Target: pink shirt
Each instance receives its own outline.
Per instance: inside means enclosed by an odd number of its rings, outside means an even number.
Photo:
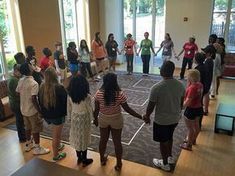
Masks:
[[[187,58],[193,59],[195,55],[195,52],[198,51],[198,46],[194,43],[193,43],[188,42],[184,44],[183,48],[185,52],[184,53],[184,57]]]

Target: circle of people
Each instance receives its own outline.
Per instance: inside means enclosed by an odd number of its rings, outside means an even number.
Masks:
[[[70,42],[67,49],[67,53],[69,64],[69,69],[72,75],[68,88],[64,88],[63,84],[67,76],[66,64],[62,49],[61,41],[55,43],[54,61],[49,57],[53,54],[49,48],[44,48],[42,53],[46,56],[40,60],[40,67],[38,67],[33,46],[26,46],[27,59],[22,53],[17,53],[15,56],[17,63],[14,67],[13,75],[8,79],[8,87],[10,106],[16,117],[16,124],[18,133],[19,141],[25,143],[25,151],[28,152],[33,149],[33,154],[38,155],[50,153],[49,149],[40,146],[40,133],[43,129],[43,118],[48,124],[52,124],[52,144],[53,156],[52,160],[56,162],[66,157],[66,153],[61,151],[66,147],[61,142],[61,133],[66,116],[71,121],[70,136],[69,138],[70,144],[76,151],[77,159],[77,164],[81,164],[85,167],[93,162],[93,159],[87,157],[87,149],[91,141],[91,121],[100,128],[100,139],[99,144],[100,162],[102,166],[106,165],[108,158],[106,151],[106,146],[111,132],[115,149],[116,159],[115,171],[120,171],[122,167],[122,150],[121,137],[123,125],[123,116],[121,112],[121,108],[133,116],[143,120],[147,123],[151,123],[150,116],[155,108],[155,113],[153,123],[153,137],[154,141],[160,142],[160,147],[162,158],[158,159],[154,158],[153,162],[155,166],[166,171],[171,171],[171,165],[175,163],[175,159],[172,155],[173,134],[181,115],[183,109],[184,117],[188,132],[180,148],[192,151],[192,146],[196,144],[196,140],[201,128],[201,124],[203,115],[208,115],[209,95],[212,89],[212,96],[218,93],[219,82],[224,62],[225,51],[224,38],[219,38],[214,34],[210,35],[209,40],[209,44],[199,52],[195,41],[195,37],[190,37],[188,42],[185,43],[181,52],[177,56],[174,50],[174,45],[169,34],[165,34],[165,39],[161,44],[159,50],[155,53],[152,45],[152,41],[148,39],[150,33],[144,32],[144,38],[137,53],[136,43],[132,38],[132,34],[127,34],[123,49],[119,52],[118,45],[113,34],[109,34],[107,43],[104,45],[100,38],[100,33],[96,32],[95,38],[92,42],[92,56],[85,40],[81,40],[80,44],[79,51],[76,50],[76,43]],[[151,50],[155,55],[162,49],[162,54],[163,64],[160,68],[160,74],[163,79],[152,87],[149,96],[149,100],[145,115],[141,115],[130,107],[127,102],[127,96],[118,85],[117,74],[110,72],[105,75],[104,58],[108,57],[109,61],[109,69],[115,71],[115,65],[117,57],[117,53],[125,52],[127,64],[127,74],[133,74],[133,62],[134,52],[137,56],[141,51],[141,56],[143,64],[143,76],[149,75],[149,64],[151,56]],[[103,84],[93,97],[91,96],[87,79],[87,71],[92,80],[96,80],[92,72],[90,63],[92,57],[95,58],[96,64],[101,66],[103,74]],[[180,76],[183,80],[187,64],[188,66],[187,85],[186,90],[182,83],[173,77],[175,67],[174,63],[170,61],[173,51],[175,58],[179,59],[180,55],[184,52],[184,54]],[[192,70],[193,60],[197,66]]]

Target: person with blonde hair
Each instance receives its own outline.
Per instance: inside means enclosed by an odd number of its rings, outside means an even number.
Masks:
[[[200,118],[203,114],[202,98],[203,94],[203,86],[200,82],[200,73],[198,70],[194,69],[190,69],[188,72],[188,76],[187,87],[184,101],[183,105],[185,108],[184,114],[185,118],[185,122],[188,129],[188,133],[186,138],[183,144],[181,144],[181,148],[187,150],[192,150],[192,145],[196,143],[196,140],[199,133],[200,132],[199,121]]]
[[[60,143],[62,129],[65,121],[65,117],[67,114],[67,93],[65,89],[58,81],[58,77],[55,68],[51,67],[48,67],[45,71],[45,79],[43,83],[41,84],[39,92],[39,103],[41,108],[41,112],[43,117],[48,124],[52,124],[52,139],[53,157],[53,161],[58,161],[66,157],[66,153],[63,152],[59,153],[59,150],[62,150],[64,147],[64,145]]]

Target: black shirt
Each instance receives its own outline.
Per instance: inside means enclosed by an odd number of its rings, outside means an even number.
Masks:
[[[58,85],[55,90],[56,96],[56,105],[55,107],[51,107],[48,109],[44,106],[42,101],[41,97],[43,97],[42,93],[43,95],[42,89],[40,89],[39,94],[39,106],[40,104],[42,114],[44,118],[51,119],[59,118],[64,117],[67,115],[67,93],[65,89],[62,85]]]
[[[65,69],[65,62],[64,58],[60,58],[61,55],[63,55],[63,52],[56,50],[54,53],[54,59],[58,61],[58,65],[60,69]]]
[[[206,74],[206,84],[205,88],[207,92],[208,91],[210,90],[211,82],[212,84],[213,75],[213,71],[214,63],[212,59],[211,58],[207,58],[205,61],[204,66],[205,64]]]
[[[116,41],[114,40],[112,41],[110,41],[106,42],[105,48],[106,48],[108,56],[110,57],[114,57],[117,56],[117,51],[118,45]]]
[[[199,64],[201,65],[198,65],[194,68],[197,69],[200,73],[200,82],[202,83],[203,87],[203,93],[205,91],[206,87],[206,69],[204,64]]]
[[[71,48],[67,48],[67,54],[68,60],[70,63],[71,64],[78,64],[78,54],[77,50],[72,51]]]
[[[42,77],[43,77],[41,73],[34,70],[33,71],[32,75],[35,81],[40,85],[42,82]],[[26,63],[27,63],[33,66],[33,67],[37,66],[36,63],[37,65],[37,61],[35,57],[29,58],[28,56],[26,59]]]

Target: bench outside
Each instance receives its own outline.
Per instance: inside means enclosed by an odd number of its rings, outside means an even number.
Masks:
[[[235,105],[232,105],[220,103],[217,109],[215,123],[214,132],[217,133],[221,130],[224,131],[225,131],[230,135],[232,136],[234,132],[234,128],[235,112]]]

